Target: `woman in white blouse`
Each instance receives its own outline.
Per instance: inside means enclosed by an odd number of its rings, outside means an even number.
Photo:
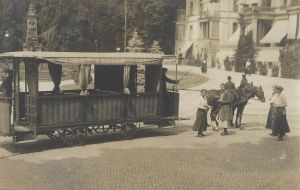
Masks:
[[[285,107],[287,106],[287,102],[285,97],[282,93],[283,89],[283,87],[274,84],[273,89],[273,93],[271,98],[270,99],[270,103],[271,107],[269,112],[268,119],[266,127],[272,129],[272,136],[278,136],[279,141],[283,140],[283,136],[287,133],[290,132],[289,126],[286,117],[286,111]]]
[[[208,111],[210,107],[207,103],[207,98],[206,100],[207,93],[205,89],[202,89],[201,91],[201,95],[197,98],[198,108],[197,113],[196,120],[192,128],[194,131],[198,131],[198,135],[196,136],[206,136],[202,133],[207,130],[208,123],[207,122],[207,111]]]

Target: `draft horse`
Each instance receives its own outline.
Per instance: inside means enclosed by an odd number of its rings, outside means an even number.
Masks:
[[[235,125],[237,128],[241,127],[241,123],[243,112],[249,100],[255,97],[257,97],[261,102],[265,102],[264,92],[261,86],[258,87],[253,85],[253,83],[247,83],[243,88],[239,88],[234,92],[231,93],[232,97],[233,95],[233,100],[231,104],[233,109],[234,114],[236,109],[237,110],[236,115]],[[212,106],[210,117],[212,124],[214,124],[214,122],[217,127],[218,125],[217,117],[219,110],[220,106],[218,102],[222,93],[224,90],[219,89],[221,90],[208,90],[207,93],[207,100],[209,105]]]

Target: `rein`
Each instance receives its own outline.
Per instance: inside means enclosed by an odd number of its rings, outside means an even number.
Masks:
[[[181,81],[186,75],[187,77],[187,73],[188,75],[194,68],[191,69],[185,72],[184,73],[180,79],[177,81]]]

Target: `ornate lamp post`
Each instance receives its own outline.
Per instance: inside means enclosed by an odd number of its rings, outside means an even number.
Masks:
[[[126,48],[127,38],[126,33],[127,35],[127,0],[125,0],[124,9],[124,52],[126,52]]]
[[[182,63],[183,57],[181,51],[181,49],[179,49],[178,60],[178,61],[176,65],[176,81],[178,81],[178,74],[177,76],[178,70],[178,65],[181,65]],[[176,83],[176,91],[178,91],[178,88]]]

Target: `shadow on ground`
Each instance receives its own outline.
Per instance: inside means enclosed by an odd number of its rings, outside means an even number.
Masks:
[[[134,137],[130,139],[124,139],[121,134],[116,133],[112,134],[113,133],[109,133],[98,135],[92,135],[87,137],[86,142],[81,146],[103,143],[107,143],[115,141],[130,140],[138,139],[143,138],[148,138],[160,136],[168,136],[177,135],[184,132],[190,130],[190,127],[186,125],[182,125],[178,126],[172,126],[161,128],[160,129],[156,126],[144,127],[138,129]],[[49,139],[48,137],[43,135],[44,136],[38,136],[35,141],[27,142],[21,142],[14,145],[11,141],[7,141],[0,144],[0,147],[6,150],[12,154],[9,155],[0,157],[1,158],[7,157],[19,154],[24,154],[44,151],[47,150],[70,147],[62,142],[63,141]]]

